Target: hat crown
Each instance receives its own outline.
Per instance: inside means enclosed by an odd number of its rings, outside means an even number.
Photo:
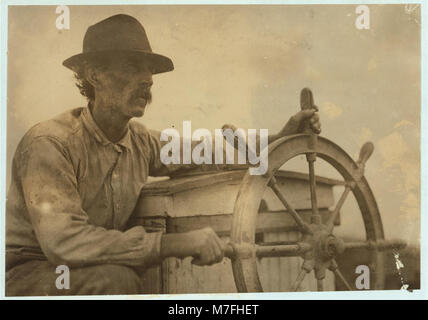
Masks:
[[[171,71],[175,68],[170,58],[153,52],[149,43],[145,30],[139,21],[131,16],[123,14],[118,14],[101,21],[89,27],[85,34],[83,42],[83,52],[72,56],[63,61],[63,65],[77,73],[82,72],[85,62],[92,62],[104,56],[120,55],[123,57],[129,57],[144,64],[148,65],[153,74]]]
[[[152,52],[152,50],[144,28],[138,20],[128,15],[122,14],[118,14],[101,21],[89,27],[84,37],[83,44],[83,53],[114,50],[135,50],[148,52]]]

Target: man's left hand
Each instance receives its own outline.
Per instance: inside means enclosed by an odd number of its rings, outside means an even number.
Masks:
[[[300,111],[291,117],[286,124],[278,134],[278,137],[281,137],[300,133],[304,133],[305,127],[309,127],[313,133],[319,134],[321,131],[321,125],[317,107]],[[309,125],[305,124],[309,123]]]

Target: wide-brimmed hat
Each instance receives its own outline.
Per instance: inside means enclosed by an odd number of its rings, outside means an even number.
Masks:
[[[80,72],[83,64],[86,61],[90,62],[99,59],[104,56],[128,56],[141,61],[149,66],[153,74],[171,71],[175,68],[170,58],[153,52],[149,43],[145,30],[138,20],[128,15],[122,14],[112,16],[93,25],[88,28],[84,37],[83,44],[83,52],[75,55],[67,59],[63,62],[64,66],[76,72]]]

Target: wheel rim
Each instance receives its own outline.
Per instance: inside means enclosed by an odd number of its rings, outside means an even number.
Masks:
[[[328,139],[318,137],[318,142],[314,144],[311,135],[301,134],[282,138],[269,145],[269,174],[262,176],[251,176],[248,171],[243,179],[235,204],[232,223],[231,238],[231,243],[236,246],[255,245],[256,220],[259,206],[270,179],[281,166],[294,157],[304,154],[316,153],[317,157],[321,158],[331,165],[341,174],[345,181],[354,182],[352,190],[362,215],[366,233],[366,240],[371,241],[384,240],[384,234],[380,214],[375,199],[366,179],[361,174],[361,169],[353,159],[342,149]],[[258,275],[255,251],[250,255],[238,255],[231,261],[236,285],[239,292],[259,292],[263,291]],[[383,259],[383,254],[374,248],[371,252],[371,289],[382,289],[384,284]]]

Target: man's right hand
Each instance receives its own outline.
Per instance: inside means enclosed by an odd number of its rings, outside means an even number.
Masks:
[[[183,258],[190,256],[193,257],[192,263],[200,266],[207,265],[211,265],[215,263],[221,262],[224,256],[224,252],[226,248],[226,244],[219,238],[212,228],[208,227],[205,228],[183,233],[178,233],[166,234],[162,236],[161,245],[161,254],[162,258],[172,257]]]

